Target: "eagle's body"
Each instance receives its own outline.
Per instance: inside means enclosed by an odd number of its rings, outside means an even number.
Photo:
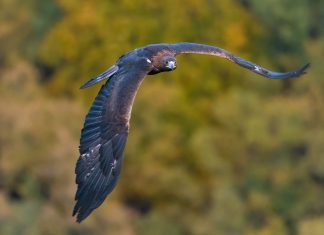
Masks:
[[[131,111],[135,96],[138,89],[145,76],[174,70],[176,67],[175,55],[186,53],[206,54],[218,56],[225,58],[239,65],[263,76],[273,79],[279,79],[293,77],[297,77],[305,73],[306,65],[296,71],[284,73],[273,72],[263,68],[255,64],[240,58],[220,48],[206,45],[190,43],[179,43],[175,44],[154,44],[139,48],[125,54],[111,67],[103,73],[87,82],[82,88],[88,87],[106,78],[110,79],[103,85],[86,117],[80,140],[80,157],[77,163],[75,171],[78,188],[75,198],[77,202],[74,208],[73,215],[77,214],[77,221],[80,222],[84,219],[96,208],[102,203],[108,194],[112,191],[116,184],[120,173],[123,157],[123,153],[127,140]]]

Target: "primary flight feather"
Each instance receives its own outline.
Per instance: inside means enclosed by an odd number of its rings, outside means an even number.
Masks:
[[[85,83],[81,88],[85,88],[93,85],[107,78],[110,78],[101,88],[90,109],[86,116],[84,126],[81,132],[80,145],[79,149],[80,155],[75,168],[76,178],[76,182],[78,186],[75,197],[76,203],[72,214],[77,216],[77,221],[80,222],[86,218],[93,210],[100,206],[107,196],[115,187],[120,174],[123,160],[123,152],[127,141],[131,111],[136,92],[146,75],[151,75],[176,69],[176,56],[180,54],[190,53],[212,55],[225,58],[237,64],[258,74],[271,79],[280,79],[296,77],[303,75],[309,64],[304,65],[299,69],[294,71],[281,73],[268,70],[258,65],[243,59],[223,49],[216,47],[207,45],[183,42],[174,44],[154,44],[133,50],[120,57],[117,62],[103,73]]]

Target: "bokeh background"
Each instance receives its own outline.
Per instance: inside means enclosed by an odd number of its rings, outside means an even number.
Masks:
[[[103,234],[118,235],[206,235],[211,234],[282,235],[287,234],[324,235],[324,0],[230,0],[226,1],[208,0],[163,0],[110,0],[87,1],[65,0],[0,0],[0,234],[11,235]],[[153,43],[186,41],[216,45],[273,70],[285,71],[294,69],[309,61],[312,65],[307,75],[300,78],[282,81],[267,80],[220,58],[197,55],[178,56],[178,67],[177,71],[147,77],[138,93],[133,110],[130,133],[125,155],[125,161],[119,184],[102,206],[80,225],[71,216],[76,188],[74,181],[74,168],[78,155],[79,136],[86,113],[100,86],[79,90],[80,84],[111,66],[120,55],[134,48]]]

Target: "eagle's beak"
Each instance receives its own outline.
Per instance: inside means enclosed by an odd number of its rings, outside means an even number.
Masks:
[[[168,65],[167,63],[166,67],[172,70],[174,70],[176,67],[176,62],[174,61],[168,61]]]

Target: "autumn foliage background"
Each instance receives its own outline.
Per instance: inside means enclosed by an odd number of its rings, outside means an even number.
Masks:
[[[324,0],[231,0],[227,1],[205,0],[171,0],[157,1],[141,0],[99,1],[27,0],[0,0],[0,13],[0,234],[11,235],[64,234],[157,235],[253,234],[262,235],[283,234],[324,235]],[[308,74],[300,78],[281,81],[270,81],[219,58],[196,55],[178,56],[178,67],[177,71],[147,77],[138,93],[133,110],[130,132],[121,179],[117,187],[100,208],[80,225],[71,217],[76,187],[74,180],[74,169],[78,154],[79,135],[86,113],[101,85],[79,91],[80,84],[111,66],[120,55],[134,48],[153,43],[186,41],[216,45],[273,70],[285,71],[294,69],[307,62],[312,62]]]

